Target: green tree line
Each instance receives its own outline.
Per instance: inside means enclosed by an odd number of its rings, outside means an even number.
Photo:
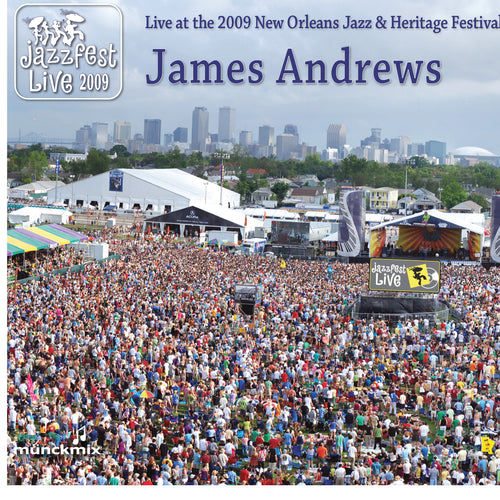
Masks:
[[[467,199],[467,195],[462,186],[469,185],[490,188],[500,191],[500,170],[485,162],[481,162],[471,167],[455,165],[431,165],[422,157],[413,157],[408,165],[391,163],[385,164],[358,158],[351,155],[337,163],[321,160],[320,154],[310,155],[303,160],[279,160],[274,157],[266,158],[256,158],[249,155],[247,149],[236,144],[226,163],[226,172],[234,172],[239,180],[234,189],[246,200],[251,193],[260,187],[268,185],[266,178],[293,178],[300,175],[315,174],[320,181],[331,177],[340,185],[344,183],[360,186],[381,187],[386,186],[401,189],[405,188],[405,176],[411,189],[425,188],[439,196],[447,208]],[[188,155],[181,153],[179,149],[175,148],[165,153],[149,153],[145,154],[129,153],[123,145],[116,145],[108,152],[91,149],[85,161],[61,163],[63,173],[71,176],[71,180],[77,180],[85,176],[98,174],[116,168],[154,167],[159,168],[180,168],[193,167],[195,175],[202,176],[210,168],[220,164],[220,160],[212,156],[204,156],[199,152],[194,152]],[[13,150],[8,153],[8,173],[20,172],[24,183],[40,178],[47,167],[49,154],[53,151],[64,151],[64,148],[45,150],[38,144],[22,150]],[[483,205],[485,199],[477,195],[471,195],[471,199]],[[265,174],[249,175],[249,170],[263,170]],[[278,200],[283,198],[283,187],[276,193]]]

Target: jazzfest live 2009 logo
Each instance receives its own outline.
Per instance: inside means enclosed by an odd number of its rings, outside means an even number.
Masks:
[[[25,4],[16,11],[15,28],[15,88],[19,97],[28,100],[108,100],[116,98],[121,93],[122,83],[122,19],[121,12],[115,5],[107,4]]]

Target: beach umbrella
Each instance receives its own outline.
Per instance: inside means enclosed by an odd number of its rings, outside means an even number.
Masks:
[[[266,408],[269,406],[270,406],[276,410],[279,404],[273,401],[269,400],[270,401],[266,401],[263,406]]]
[[[153,398],[155,396],[150,392],[145,390],[140,393],[140,398],[145,399]]]
[[[44,18],[43,16],[39,16],[32,19],[29,24],[29,28],[36,28],[43,22]]]
[[[70,13],[66,15],[66,17],[69,21],[78,22],[82,22],[86,20],[83,17],[76,13]]]
[[[52,422],[48,424],[47,429],[50,432],[54,432],[60,429],[60,427],[58,423],[56,422]]]

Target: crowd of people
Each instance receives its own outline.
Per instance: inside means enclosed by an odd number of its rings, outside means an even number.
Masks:
[[[286,260],[239,255],[155,238],[114,238],[111,248],[121,259],[93,263],[77,274],[49,275],[8,289],[7,317],[8,484],[81,485],[288,485],[292,484],[355,485],[487,485],[500,484],[500,300],[500,274],[495,266],[488,271],[480,266],[443,266],[441,295],[457,313],[438,325],[417,319],[386,321],[377,317],[356,321],[345,309],[368,290],[368,265]],[[233,293],[235,285],[245,283],[262,286],[263,300],[252,316],[244,314]]]
[[[25,255],[19,254],[12,257],[7,264],[7,278],[13,280],[40,276],[61,269],[84,264],[86,260],[84,250],[77,250],[72,247],[63,246],[50,249],[45,249],[41,255],[37,255],[37,252],[29,252],[27,258]]]

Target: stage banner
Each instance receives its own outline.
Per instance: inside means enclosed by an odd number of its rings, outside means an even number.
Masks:
[[[382,257],[382,252],[386,242],[386,228],[381,229],[372,231],[370,237],[370,257]]]
[[[348,189],[343,189],[340,194],[339,205],[339,225],[338,256],[355,257],[360,255],[364,241],[364,218],[363,195],[362,190]]]
[[[481,235],[476,233],[470,232],[468,234],[469,257],[471,261],[472,260],[479,261],[481,252]],[[479,254],[479,256],[476,255]]]
[[[492,262],[500,263],[500,193],[497,193],[492,196],[491,221],[491,245],[490,252]]]
[[[406,252],[410,251],[417,252],[428,250],[430,252],[438,252],[447,249],[451,254],[460,249],[461,245],[461,229],[454,229],[434,227],[399,226],[399,234],[398,245],[402,250]]]

